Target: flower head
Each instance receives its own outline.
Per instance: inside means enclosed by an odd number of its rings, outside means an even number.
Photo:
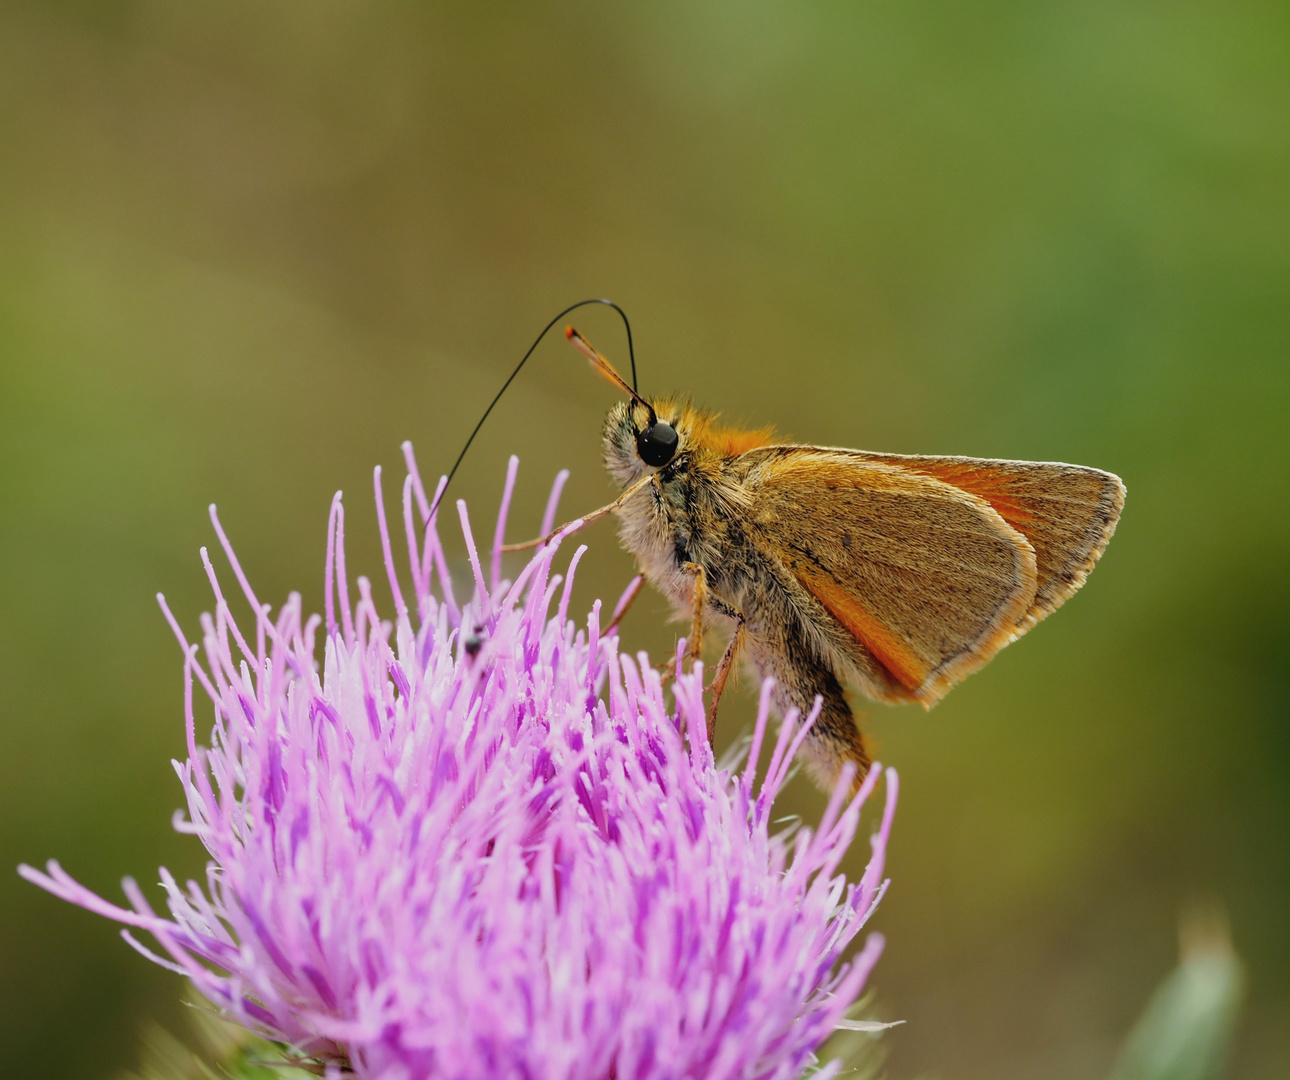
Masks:
[[[211,855],[205,886],[161,873],[168,915],[156,914],[134,881],[123,883],[131,907],[115,906],[77,883],[56,864],[20,872],[53,893],[154,936],[161,954],[122,933],[140,952],[184,975],[232,1018],[321,1060],[372,1078],[796,1077],[857,998],[882,946],[875,934],[849,963],[838,963],[885,888],[881,871],[897,787],[892,774],[870,865],[857,884],[837,873],[879,769],[853,799],[844,776],[817,828],[772,834],[769,811],[807,726],[786,719],[760,785],[754,774],[768,726],[767,686],[745,765],[719,768],[706,741],[701,669],[678,677],[671,711],[656,673],[600,632],[598,603],[580,629],[567,616],[579,548],[562,576],[553,572],[560,540],[545,547],[510,584],[500,580],[500,543],[517,464],[512,460],[487,584],[463,504],[457,503],[475,580],[472,600],[458,607],[425,491],[407,446],[403,515],[416,614],[404,603],[376,473],[377,510],[396,619],[382,623],[364,577],[350,603],[339,494],[329,523],[325,620],[304,617],[294,593],[274,619],[253,593],[212,510],[212,519],[241,589],[257,616],[253,634],[239,630],[205,551],[216,609],[202,620],[202,645],[190,644],[165,609],[185,652],[188,759],[175,764],[189,807],[175,825],[200,837]],[[214,710],[208,748],[198,745],[198,688]],[[322,669],[314,660],[318,630],[324,630]]]

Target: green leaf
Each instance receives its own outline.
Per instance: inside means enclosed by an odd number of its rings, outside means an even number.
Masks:
[[[260,1038],[239,1025],[224,1020],[190,988],[192,994],[191,1029],[184,1040],[156,1024],[143,1031],[140,1065],[137,1071],[122,1074],[119,1080],[314,1080],[323,1073],[321,1066],[302,1061],[286,1046]]]
[[[1181,963],[1159,986],[1127,1039],[1109,1080],[1212,1080],[1219,1074],[1238,1015],[1244,989],[1244,974],[1221,917],[1194,917],[1183,924]]]

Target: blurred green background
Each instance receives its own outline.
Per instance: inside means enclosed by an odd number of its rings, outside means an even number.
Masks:
[[[196,549],[212,540],[205,507],[215,501],[262,598],[298,590],[319,610],[328,497],[347,491],[353,569],[380,578],[370,468],[382,462],[396,494],[402,439],[411,438],[427,474],[446,469],[481,410],[539,328],[569,301],[608,294],[632,314],[644,391],[685,390],[736,420],[772,424],[799,440],[883,450],[1077,461],[1119,472],[1130,490],[1121,530],[1083,593],[934,710],[867,708],[869,730],[905,782],[880,924],[890,942],[875,979],[885,1013],[909,1021],[892,1038],[892,1076],[1061,1080],[1103,1075],[1152,988],[1174,963],[1176,913],[1190,902],[1225,904],[1249,975],[1249,999],[1227,1074],[1246,1080],[1290,1075],[1290,175],[1290,9],[1284,3],[548,3],[248,0],[2,3],[0,24],[0,868],[53,858],[115,899],[124,873],[152,883],[158,863],[194,874],[203,853],[169,827],[180,793],[167,759],[183,754],[180,654],[152,598],[161,589],[189,629],[210,603]],[[126,949],[107,923],[55,900],[0,872],[0,1040],[8,1076],[97,1079],[135,1061],[146,1021],[181,1027],[178,980]],[[573,469],[563,506],[570,514],[607,501],[597,428],[614,396],[558,338],[543,346],[487,427],[454,486],[487,534],[510,452],[523,459],[512,539],[534,533],[553,473]],[[578,604],[617,596],[632,566],[604,524],[589,533]],[[627,620],[624,642],[662,654],[677,633],[652,595]],[[577,324],[614,360],[627,359],[611,315],[591,310]],[[722,717],[727,740],[752,713],[747,682]],[[819,797],[798,780],[795,806],[817,815]]]

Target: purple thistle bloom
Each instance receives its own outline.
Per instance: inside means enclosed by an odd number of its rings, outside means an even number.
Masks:
[[[304,619],[295,593],[274,619],[255,597],[211,508],[217,534],[258,621],[249,638],[236,626],[205,550],[202,557],[216,597],[215,614],[202,616],[203,645],[190,644],[161,601],[185,653],[188,760],[175,763],[189,806],[175,826],[199,836],[212,856],[204,889],[160,871],[169,917],[156,914],[134,881],[123,882],[130,908],[115,906],[75,882],[56,862],[20,873],[58,896],[154,936],[164,956],[122,933],[139,952],[188,978],[234,1020],[313,1057],[378,1080],[481,1078],[799,1077],[859,995],[883,945],[876,933],[848,963],[837,963],[885,890],[882,865],[897,792],[893,772],[871,862],[857,884],[837,872],[879,774],[876,765],[855,798],[844,774],[817,828],[772,834],[769,813],[808,725],[787,717],[760,786],[753,775],[768,728],[768,684],[743,767],[718,768],[706,739],[701,667],[677,679],[672,713],[648,660],[619,654],[616,634],[601,637],[598,602],[581,630],[567,618],[571,584],[581,547],[562,576],[551,573],[560,540],[541,550],[512,585],[500,580],[500,544],[517,465],[511,460],[487,586],[463,503],[457,503],[474,577],[474,598],[459,608],[410,446],[402,506],[418,627],[400,589],[376,471],[377,511],[396,619],[382,624],[364,577],[352,604],[346,579],[341,497],[333,501],[328,538],[324,660],[314,662],[319,616]],[[209,749],[197,745],[196,685],[214,704]],[[553,520],[563,474],[548,504],[544,534]]]

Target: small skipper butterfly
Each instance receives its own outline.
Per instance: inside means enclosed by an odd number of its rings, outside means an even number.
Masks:
[[[628,398],[610,410],[603,427],[604,464],[624,491],[614,502],[582,518],[585,523],[613,512],[618,518],[621,543],[636,557],[642,575],[692,621],[687,655],[697,658],[706,626],[723,625],[731,637],[714,675],[708,738],[731,666],[742,655],[761,676],[775,677],[774,702],[781,712],[796,707],[805,717],[820,700],[819,714],[802,748],[805,763],[818,783],[830,790],[847,762],[855,763],[857,782],[871,763],[864,741],[843,692],[847,681],[878,702],[935,704],[955,685],[1055,610],[1081,587],[1114,533],[1126,490],[1114,474],[1078,465],[973,458],[890,454],[778,442],[771,430],[745,431],[719,426],[716,415],[677,398],[642,398],[572,326],[565,336]],[[548,537],[509,550],[543,544]]]

